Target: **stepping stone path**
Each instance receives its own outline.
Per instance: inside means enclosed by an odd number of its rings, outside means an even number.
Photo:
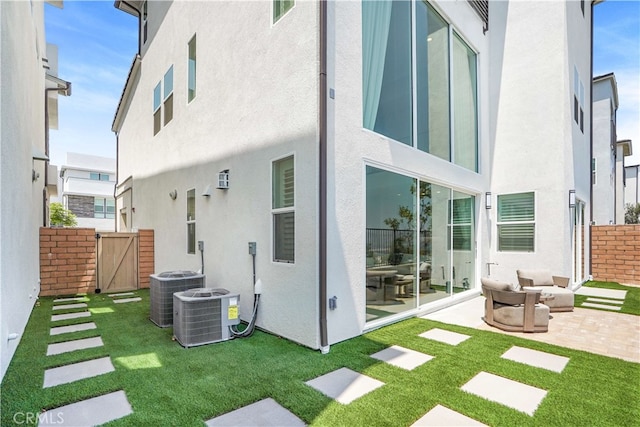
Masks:
[[[286,426],[305,426],[305,423],[292,413],[280,405],[273,398],[268,398],[211,419],[205,422],[208,427],[247,426],[271,426],[275,427]]]
[[[109,294],[109,295],[112,299],[114,303],[120,304],[123,303],[138,302],[142,300],[142,298],[135,296],[137,295],[133,292],[123,292],[125,293],[121,293]],[[123,297],[129,297],[127,298],[121,298]]]
[[[39,426],[62,426],[99,425],[121,418],[133,412],[124,391],[120,390],[100,396],[87,399],[46,411],[39,416]],[[88,360],[48,369],[44,372],[43,388],[48,388],[110,373],[116,371],[109,357],[103,357],[98,359]],[[73,351],[79,351],[104,345],[102,337],[99,336],[49,344],[47,350],[47,357]],[[88,307],[88,303],[79,303],[79,301],[88,301],[88,297],[72,297],[55,299],[52,311]],[[81,331],[92,330],[97,328],[94,322],[87,322],[67,326],[51,327],[50,336],[56,336]],[[72,313],[52,315],[51,322],[88,317],[92,316],[90,310]]]
[[[627,290],[617,290],[598,288],[580,287],[575,293],[579,295],[583,295],[589,297],[580,306],[582,307],[595,308],[614,311],[620,311],[626,297]]]
[[[384,385],[384,383],[344,367],[306,382],[306,384],[326,395],[345,405]]]
[[[437,328],[434,328],[419,335],[419,336],[423,338],[434,340],[455,346],[463,342],[471,337],[467,335],[441,329]]]
[[[371,357],[382,361],[403,369],[411,370],[427,362],[434,357],[423,353],[394,345],[386,349],[371,355]]]
[[[412,427],[423,426],[451,426],[455,427],[460,426],[486,426],[486,425],[464,415],[440,405],[437,405],[421,418],[412,425]]]

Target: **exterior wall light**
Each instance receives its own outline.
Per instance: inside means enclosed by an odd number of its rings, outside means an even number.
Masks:
[[[202,194],[202,196],[206,197],[210,197],[212,193],[211,192],[211,185],[207,185]]]
[[[177,196],[177,190],[174,190],[170,192],[169,195],[172,200],[176,200]]]
[[[490,192],[486,192],[485,195],[485,208],[487,209],[491,209],[492,207],[492,193]]]
[[[576,199],[575,190],[569,190],[569,208],[575,208],[576,204]]]

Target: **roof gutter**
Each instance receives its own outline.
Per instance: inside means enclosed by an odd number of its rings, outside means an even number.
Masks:
[[[323,354],[329,353],[327,326],[327,207],[327,70],[327,0],[319,0],[319,25],[320,29],[319,52],[319,166],[319,282],[319,306],[320,310],[319,317],[320,349]]]

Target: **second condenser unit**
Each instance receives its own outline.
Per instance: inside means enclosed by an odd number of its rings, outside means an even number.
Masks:
[[[173,293],[195,288],[205,288],[205,276],[196,272],[188,271],[169,271],[150,276],[150,320],[158,326],[163,328],[171,326],[173,322]]]

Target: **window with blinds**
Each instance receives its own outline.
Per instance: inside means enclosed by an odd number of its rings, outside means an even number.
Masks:
[[[513,194],[503,195],[498,195],[498,218],[497,222],[498,240],[498,251],[523,252],[533,252],[535,248],[535,192]]]
[[[290,156],[285,158],[274,161],[272,165],[272,204],[273,226],[273,258],[275,262],[293,263],[295,259],[295,188],[294,157]]]
[[[187,191],[186,203],[187,202],[186,210],[187,216],[186,220],[187,228],[187,254],[196,254],[196,228],[195,195],[195,189],[191,189]]]
[[[452,215],[449,215],[450,222],[450,231],[452,234],[452,239],[449,243],[449,248],[452,246],[454,250],[461,250],[470,251],[472,248],[472,232],[474,205],[474,198],[470,196],[466,198],[453,199],[450,208],[452,207]]]

